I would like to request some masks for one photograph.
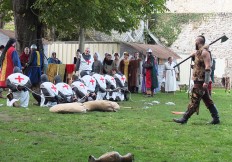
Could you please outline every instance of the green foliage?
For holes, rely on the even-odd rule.
[[[137,28],[140,20],[150,17],[150,15],[159,12],[164,12],[166,9],[165,5],[166,0],[126,0],[128,1],[122,0],[113,1],[107,0],[71,0],[67,1],[61,0],[36,0],[33,6],[29,6],[33,13],[37,14],[42,22],[49,28],[54,28],[61,38],[68,36],[79,31],[80,27],[86,29],[93,29],[110,34],[112,30],[118,31],[120,33],[128,31],[128,30]],[[2,0],[0,7],[0,12],[5,13],[5,18],[10,18],[6,13],[12,13],[12,1],[8,0]]]
[[[152,21],[149,22],[151,31],[158,37],[159,37],[162,42],[168,46],[172,45],[172,44],[177,38],[181,31],[182,26],[190,22],[197,22],[201,23],[203,16],[205,16],[208,14],[201,14],[189,13],[191,14],[183,13],[184,14],[176,13],[166,13],[164,14],[156,14],[152,17]]]
[[[120,32],[124,32],[136,28],[141,18],[144,18],[145,15],[149,16],[151,14],[159,11],[161,12],[166,10],[165,5],[164,7],[165,0],[148,0],[150,1],[142,0],[120,0],[116,1],[102,0],[90,0],[86,1],[82,0],[71,0],[67,1],[61,0],[37,0],[32,8],[40,10],[40,17],[42,21],[50,27],[54,27],[59,30],[64,30],[72,32],[80,27],[87,29],[93,29],[104,32],[110,34],[111,30],[115,30]]]
[[[6,30],[10,30],[14,31],[15,29],[14,23],[11,21],[12,22],[5,23],[4,28]]]
[[[91,112],[84,114],[58,114],[50,113],[48,109],[32,106],[32,100],[29,109],[0,107],[0,128],[1,132],[0,141],[0,157],[1,161],[69,161],[86,162],[89,155],[93,155],[97,157],[108,151],[117,151],[121,154],[125,154],[129,152],[134,153],[136,162],[156,162],[167,161],[174,162],[187,161],[193,162],[197,161],[206,162],[219,161],[217,162],[231,161],[231,156],[232,142],[231,137],[232,131],[231,106],[231,95],[226,95],[223,89],[214,90],[213,99],[219,110],[219,113],[222,121],[220,125],[205,125],[212,118],[202,101],[200,108],[200,115],[192,115],[187,125],[180,125],[172,122],[172,118],[178,118],[182,115],[173,115],[170,111],[184,111],[189,101],[185,92],[176,92],[176,94],[158,93],[152,98],[145,98],[140,94],[133,94],[131,98],[135,101],[120,102],[121,110],[117,112]],[[156,100],[161,104],[151,106],[145,103],[147,103]],[[175,106],[164,105],[167,102],[175,102]],[[2,99],[0,103],[5,104],[6,101]]]
[[[0,17],[6,22],[8,22],[12,20],[13,16],[13,11],[12,0],[0,0]]]

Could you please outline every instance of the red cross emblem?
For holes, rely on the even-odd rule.
[[[68,85],[66,84],[62,87],[68,89]]]
[[[111,80],[114,82],[115,82],[115,80],[112,76]]]
[[[82,83],[79,85],[84,88],[82,89],[85,89],[85,85]]]
[[[92,77],[90,81],[92,84],[93,86],[95,81],[95,79],[94,81]]]
[[[53,89],[56,93],[56,89],[57,89],[54,85],[53,83],[51,89]]]
[[[23,81],[24,79],[25,78],[21,78],[19,74],[17,78],[15,78],[16,81],[17,79],[20,84],[22,79]]]
[[[126,79],[123,77],[120,79],[123,81]]]
[[[101,76],[100,80],[104,83],[104,81],[105,79]]]
[[[88,64],[88,66],[91,62],[91,60],[86,60],[86,61]]]

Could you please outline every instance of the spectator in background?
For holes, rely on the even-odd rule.
[[[133,57],[131,59],[129,65],[130,65],[129,68],[129,75],[130,73],[128,82],[129,90],[133,93],[138,93],[138,90],[140,82],[140,65],[141,59],[139,57],[139,53],[137,52],[135,52]]]
[[[24,48],[24,52],[22,52],[22,54],[20,56],[20,60],[22,67],[23,73],[26,66],[27,62],[28,63],[30,55],[30,49],[27,47]]]
[[[88,73],[86,74],[90,74],[90,73],[92,70],[92,66],[94,61],[93,57],[90,53],[90,48],[86,48],[84,53],[80,55],[80,58],[77,58],[77,60],[75,70],[76,74],[79,75],[82,71]]]
[[[73,64],[76,64],[78,57],[79,59],[81,54],[80,49],[77,49],[76,54],[75,58],[74,56],[74,60]]]
[[[212,62],[211,68],[211,72],[210,77],[211,79],[209,83],[208,88],[210,96],[212,95],[212,85],[215,81],[214,80],[214,74],[216,63],[215,59],[212,59],[212,60],[211,64]],[[211,56],[211,53],[209,50],[210,54]]]
[[[103,64],[104,66],[106,59],[107,61],[107,57],[108,53],[105,53],[105,56],[103,60]]]
[[[114,69],[118,70],[119,64],[120,63],[119,54],[117,53],[114,54],[113,68]]]
[[[103,68],[103,66],[100,60],[97,59],[99,59],[99,55],[96,51],[94,55],[93,58],[94,56],[94,61],[92,67],[92,72],[100,74],[102,74]]]
[[[48,65],[48,59],[46,55],[45,56],[45,52],[43,55],[44,59],[43,57],[44,62],[43,67],[43,74],[46,74],[47,73]]]
[[[38,51],[37,50],[37,46],[34,44],[32,44],[30,48],[31,48],[31,54],[29,60],[29,62],[27,64],[27,68],[25,70],[25,74],[30,78],[33,88],[33,90],[39,88],[40,78],[42,74],[43,65],[44,61],[43,55]]]
[[[21,65],[20,61],[19,56],[15,48],[16,42],[16,40],[12,38],[10,38],[6,45],[6,46],[3,51],[0,60],[1,70],[0,83],[0,87],[2,88],[6,88],[6,81],[7,77],[13,73],[13,68],[16,66],[20,68],[18,69],[21,69]]]
[[[112,74],[113,64],[113,60],[110,58],[112,58],[111,54],[107,54],[107,56],[104,62],[103,67],[103,74],[107,74],[111,75]]]
[[[119,71],[123,74],[125,75],[126,79],[126,81],[128,81],[129,73],[129,53],[128,52],[124,52],[124,59],[120,61],[119,67]]]
[[[52,52],[52,56],[49,58],[48,59],[48,64],[62,64],[62,63],[56,56],[56,52]]]
[[[150,49],[148,49],[146,53],[145,63],[144,61],[143,66],[145,70],[145,80],[146,92],[146,96],[148,97],[152,97],[154,94],[154,89],[158,87],[158,82],[157,71],[156,67],[157,63],[155,58],[152,53],[152,50]]]
[[[168,63],[167,61],[164,65],[164,71],[163,76],[165,79],[165,92],[175,92],[176,90],[176,80],[178,72],[178,69],[176,68],[172,68],[177,64],[173,62],[173,58],[172,57],[168,57]]]
[[[4,45],[1,45],[0,48],[0,58],[1,56],[1,55],[4,49]],[[4,95],[2,95],[3,90],[4,89],[0,88],[0,98],[6,98],[2,96]]]

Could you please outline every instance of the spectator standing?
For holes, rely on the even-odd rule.
[[[114,69],[118,70],[119,64],[120,63],[119,54],[117,53],[114,54],[113,68]]]
[[[130,64],[129,69],[129,77],[128,84],[130,92],[134,93],[138,93],[138,89],[140,82],[140,65],[141,59],[139,57],[139,53],[137,52],[135,52],[134,55],[130,61],[129,66]]]
[[[146,92],[146,96],[148,97],[152,97],[154,94],[154,89],[158,87],[158,85],[157,71],[156,67],[157,63],[153,55],[152,54],[152,50],[150,49],[148,49],[146,55],[147,53],[143,66],[145,69],[145,80]]]
[[[79,75],[82,71],[87,73],[88,75],[92,70],[92,66],[94,61],[93,57],[90,53],[90,49],[88,48],[87,47],[84,53],[80,55],[80,58],[77,58],[76,67],[75,72]]]
[[[173,62],[173,58],[171,57],[169,57],[168,60],[169,61],[164,64],[164,76],[163,76],[165,79],[165,92],[175,92],[176,90],[176,80],[178,73],[178,69],[176,68],[172,68],[177,64]]]
[[[24,52],[22,52],[22,54],[20,56],[20,60],[22,67],[23,73],[26,66],[27,62],[28,63],[30,55],[30,49],[27,47],[24,48]]]
[[[13,69],[16,65],[21,71],[21,65],[20,61],[19,56],[15,48],[16,44],[16,40],[12,38],[10,38],[6,45],[6,46],[3,51],[0,60],[1,71],[0,82],[0,87],[2,88],[6,88],[6,80],[9,75],[13,73]]]
[[[52,56],[49,58],[48,59],[48,64],[62,64],[62,63],[56,56],[56,52],[52,52]]]
[[[103,66],[100,60],[99,59],[99,55],[96,51],[93,57],[94,57],[94,62],[92,66],[92,72],[100,74],[102,74],[103,68]]]
[[[27,68],[25,69],[25,73],[30,79],[34,90],[34,88],[39,88],[40,78],[42,74],[43,65],[44,59],[42,54],[38,51],[37,50],[37,46],[34,44],[32,44],[30,48],[31,48],[31,54],[29,60],[29,62],[27,64]]]
[[[124,59],[121,60],[119,66],[119,71],[123,74],[125,75],[126,79],[126,81],[128,81],[129,73],[129,53],[128,52],[124,52]]]
[[[79,59],[81,54],[80,49],[77,49],[76,54],[76,56],[74,58],[73,64],[76,64],[78,57]]]
[[[107,56],[104,62],[103,67],[103,74],[107,74],[111,75],[112,74],[113,64],[113,60],[110,58],[112,58],[111,54],[107,54]]]

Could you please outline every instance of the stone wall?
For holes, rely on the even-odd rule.
[[[232,1],[230,0],[168,0],[166,4],[167,8],[173,13],[211,13],[232,12]]]
[[[225,33],[225,35],[229,38],[226,42],[222,43],[219,41],[209,47],[212,53],[213,58],[222,59],[226,60],[225,61],[225,69],[220,69],[225,72],[224,73],[225,75],[232,76],[232,48],[231,50],[232,38],[231,26],[232,20],[232,13],[216,13],[214,14],[206,14],[205,18],[204,16],[202,20],[203,21],[195,22],[189,22],[189,23],[182,26],[182,30],[177,39],[172,45],[171,48],[173,50],[178,54],[184,54],[188,55],[195,51],[195,38],[199,35],[203,34],[206,38],[206,43],[208,44],[213,41],[220,37]],[[219,67],[215,66],[217,67],[215,68],[221,68]]]

